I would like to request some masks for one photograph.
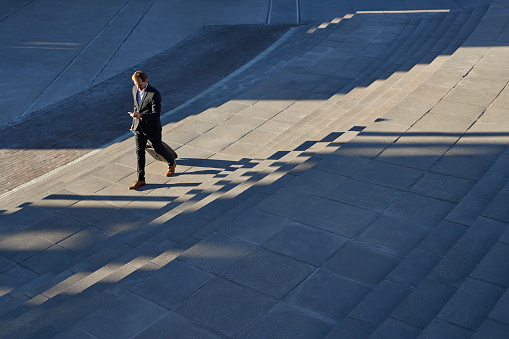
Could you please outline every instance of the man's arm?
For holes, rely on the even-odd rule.
[[[159,92],[157,91],[153,91],[155,92],[151,92],[152,96],[151,101],[150,99],[151,111],[149,112],[143,112],[142,115],[142,119],[146,120],[150,120],[157,119],[160,117],[161,109],[161,96]],[[150,98],[147,97],[145,100]]]

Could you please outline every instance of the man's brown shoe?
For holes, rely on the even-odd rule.
[[[171,166],[169,166],[168,170],[165,175],[166,177],[170,177],[170,176],[174,175],[175,171],[177,165],[175,160],[174,159],[174,164]]]
[[[136,190],[141,187],[147,184],[146,183],[145,181],[136,181],[133,185],[129,187],[129,190]]]

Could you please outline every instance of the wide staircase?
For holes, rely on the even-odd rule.
[[[0,240],[3,272],[0,302],[0,335],[7,338],[69,336],[107,337],[160,336],[218,338],[418,338],[503,338],[509,336],[509,270],[505,259],[509,253],[508,177],[508,125],[501,117],[509,101],[507,47],[495,41],[506,25],[507,6],[501,0],[456,11],[360,12],[330,21],[293,27],[273,46],[227,78],[163,117],[163,138],[179,152],[178,175],[169,179],[162,176],[166,164],[154,162],[147,166],[149,185],[143,190],[128,193],[125,188],[135,180],[132,139],[120,141],[34,185],[11,195],[11,208],[0,219],[17,231]],[[471,91],[473,82],[483,91]]]

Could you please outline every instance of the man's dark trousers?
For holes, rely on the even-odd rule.
[[[146,164],[145,151],[146,145],[148,139],[150,141],[156,153],[157,153],[164,157],[168,164],[173,164],[174,158],[162,144],[161,140],[161,133],[154,132],[156,135],[152,134],[148,136],[141,131],[137,130],[134,131],[135,135],[136,150],[137,158],[137,171],[138,181],[145,181],[145,162]]]

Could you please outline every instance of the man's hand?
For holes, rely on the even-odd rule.
[[[133,114],[133,118],[138,119],[140,119],[142,116],[142,114],[138,112],[134,112]]]

